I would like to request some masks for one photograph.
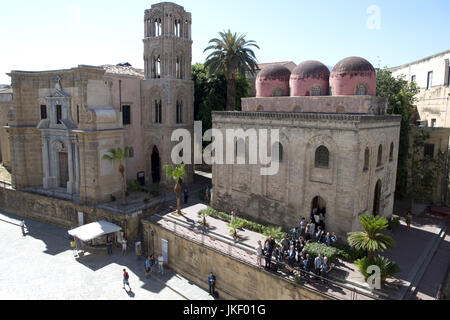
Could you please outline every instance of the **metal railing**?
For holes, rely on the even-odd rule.
[[[218,240],[228,245],[227,252],[230,256],[242,263],[253,266],[256,266],[242,259],[238,255],[233,255],[232,248],[236,248],[245,252],[250,255],[255,255],[255,261],[256,259],[256,249],[246,244],[238,243],[230,238],[218,233],[208,230],[200,224],[191,224],[166,215],[165,216],[157,214],[153,216],[151,220],[158,218],[173,223],[173,229],[172,231],[182,238],[194,242],[198,244],[205,245],[205,235],[215,240]],[[360,290],[356,288],[336,281],[329,278],[327,279],[321,276],[311,272],[306,272],[302,270],[291,267],[287,268],[288,264],[283,261],[278,261],[272,256],[272,261],[282,266],[286,270],[292,269],[289,274],[294,273],[291,271],[297,271],[300,276],[304,286],[308,289],[329,297],[333,299],[346,300],[344,296],[340,296],[328,292],[322,289],[317,288],[312,284],[311,280],[305,277],[306,273],[313,279],[317,279],[322,282],[328,282],[327,290],[330,284],[347,292],[351,295],[349,300],[357,300],[360,296],[374,300],[380,300],[380,298],[372,294]],[[191,230],[196,234],[201,234],[201,242],[197,238],[189,237],[183,232],[177,232],[177,225]],[[277,275],[288,281],[300,284],[296,281],[285,277],[277,271]],[[214,251],[220,251],[216,249],[212,248]]]

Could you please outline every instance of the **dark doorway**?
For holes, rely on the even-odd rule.
[[[311,218],[316,224],[321,226],[323,230],[325,230],[326,214],[326,203],[324,199],[319,196],[318,196],[313,199],[312,203],[311,214]],[[315,219],[319,219],[318,221]],[[316,215],[317,217],[314,216]]]
[[[59,158],[59,167],[60,183],[60,187],[65,188],[67,188],[67,183],[69,179],[68,162],[68,154],[65,152],[59,152],[58,156]]]
[[[373,214],[374,216],[378,216],[380,213],[380,208],[381,192],[382,184],[381,186],[381,181],[379,180],[376,185],[374,195]]]
[[[158,184],[159,184],[161,180],[160,167],[160,160],[159,151],[157,147],[155,146],[153,149],[153,151],[151,157],[151,164],[152,178],[152,182]]]

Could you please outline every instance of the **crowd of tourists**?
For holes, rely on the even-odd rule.
[[[270,236],[264,243],[264,247],[258,240],[257,253],[257,264],[262,267],[262,259],[265,258],[265,269],[271,269],[273,260],[279,263],[287,263],[288,270],[293,270],[296,265],[299,269],[301,275],[308,279],[312,273],[323,278],[324,283],[328,286],[328,274],[331,270],[331,265],[327,257],[324,257],[320,254],[313,260],[305,248],[310,242],[317,242],[325,244],[327,246],[333,246],[337,243],[337,238],[334,232],[326,232],[325,225],[325,209],[314,209],[311,215],[309,223],[303,216],[298,227],[294,227],[290,232],[290,235],[285,237],[278,243]]]

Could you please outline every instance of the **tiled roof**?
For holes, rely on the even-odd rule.
[[[101,67],[105,69],[106,73],[115,74],[127,75],[139,77],[143,78],[144,76],[144,70],[131,67],[132,66],[128,66],[108,65],[102,65]]]

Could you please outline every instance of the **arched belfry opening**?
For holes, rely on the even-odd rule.
[[[372,211],[373,216],[377,216],[380,215],[381,203],[381,195],[382,185],[381,180],[378,180],[378,181],[375,187],[374,196],[373,209],[373,213]]]
[[[160,154],[158,149],[155,145],[154,147],[151,156],[151,169],[152,179],[152,183],[159,184],[161,181],[161,165]]]

